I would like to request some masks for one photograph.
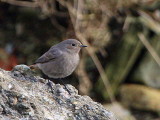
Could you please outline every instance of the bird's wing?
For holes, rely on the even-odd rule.
[[[51,49],[45,53],[34,62],[37,63],[44,63],[48,62],[52,60],[54,60],[59,57],[62,53],[59,49]]]

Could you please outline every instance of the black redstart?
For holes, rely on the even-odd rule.
[[[51,78],[64,78],[68,76],[75,70],[78,65],[79,61],[79,53],[81,48],[84,47],[88,47],[86,46],[81,44],[78,40],[74,39],[67,39],[51,47],[49,50],[36,60],[34,65],[31,65],[31,68],[37,67],[46,75]]]

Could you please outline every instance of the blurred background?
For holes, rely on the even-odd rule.
[[[160,56],[160,0],[0,0],[0,68],[7,70],[12,70],[13,67],[18,64],[23,64],[30,65],[53,45],[63,40],[70,38],[74,38],[80,40],[85,45],[89,45],[80,53],[81,59],[80,63],[74,74],[69,77],[65,82],[75,86],[81,95],[88,95],[96,101],[100,102],[108,109],[115,113],[120,120],[160,120]]]

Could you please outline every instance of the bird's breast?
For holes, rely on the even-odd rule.
[[[69,76],[76,68],[79,62],[79,56],[78,54],[72,55],[65,55],[67,54],[60,56],[59,58],[55,59],[54,60],[43,64],[39,64],[39,68],[43,71],[43,73],[52,78],[63,78]]]
[[[79,62],[79,55],[77,54],[76,55],[66,56],[63,59],[64,62],[62,63],[64,65],[64,69],[69,72],[73,72],[76,68]],[[64,63],[64,64],[63,63]]]

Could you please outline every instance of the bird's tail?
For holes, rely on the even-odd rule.
[[[30,69],[39,69],[38,65],[36,64],[32,64],[34,65],[29,65]]]

